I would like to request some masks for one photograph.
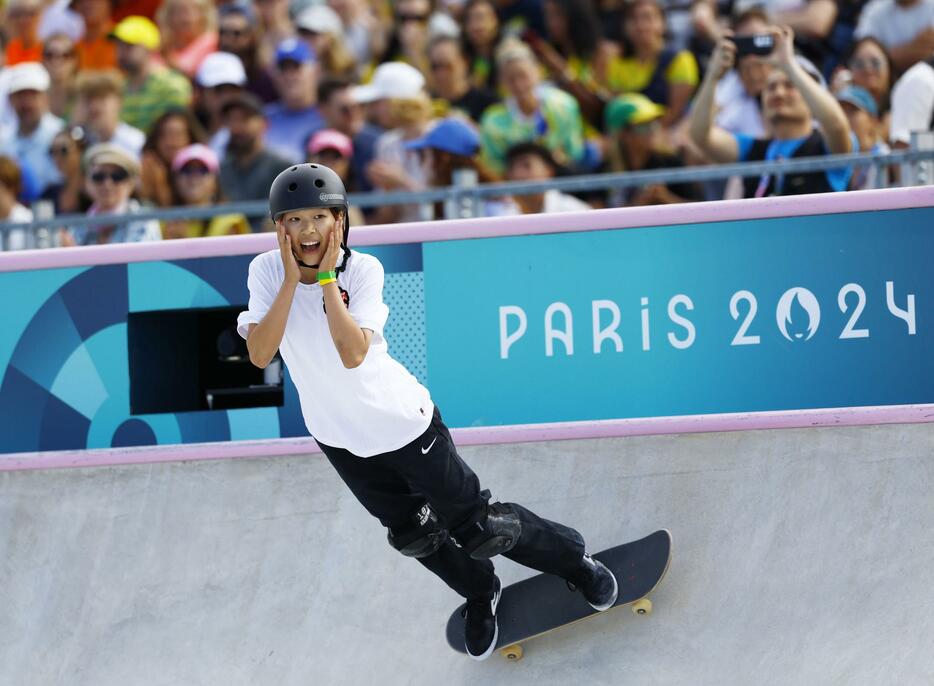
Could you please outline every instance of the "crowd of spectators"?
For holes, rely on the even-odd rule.
[[[450,185],[463,173],[474,182],[543,181],[564,175],[651,170],[750,160],[762,161],[907,147],[913,132],[931,130],[934,120],[934,0],[167,0],[7,0],[0,15],[0,222],[21,222],[54,214],[114,215],[114,226],[92,229],[63,227],[54,238],[59,245],[224,235],[269,229],[266,218],[227,214],[199,221],[135,221],[127,217],[146,207],[212,206],[231,201],[264,200],[274,176],[296,162],[317,161],[337,169],[351,192],[413,190]],[[704,183],[681,182],[571,195],[553,191],[484,200],[479,209],[485,216],[874,188],[895,170],[845,167],[810,173],[774,174]],[[443,203],[388,206],[354,213],[353,224],[425,220],[445,216]],[[7,231],[2,249],[25,247],[25,235]]]

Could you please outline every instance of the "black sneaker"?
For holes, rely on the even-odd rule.
[[[485,596],[475,599],[468,599],[462,614],[465,618],[465,645],[468,655],[475,660],[484,660],[495,650],[498,637],[498,625],[496,617],[496,611],[501,592],[501,581],[494,575],[494,587],[492,595]]]
[[[581,571],[572,579],[568,579],[568,586],[574,591],[579,590],[591,606],[598,611],[604,611],[614,606],[618,596],[618,586],[614,575],[604,564],[585,553],[583,557]]]

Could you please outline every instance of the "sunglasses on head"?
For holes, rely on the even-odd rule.
[[[123,169],[117,169],[111,172],[103,171],[98,171],[91,174],[90,177],[91,181],[96,184],[102,184],[108,179],[115,183],[121,183],[129,179],[129,173]]]

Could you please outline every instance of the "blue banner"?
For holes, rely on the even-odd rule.
[[[928,261],[934,252],[934,209],[917,209],[430,243],[424,246],[428,362],[432,394],[453,426],[466,426],[934,402],[934,334],[931,323],[934,274]]]

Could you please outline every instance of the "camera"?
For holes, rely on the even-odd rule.
[[[730,37],[730,39],[736,46],[736,54],[737,58],[749,55],[765,56],[770,54],[774,48],[774,37],[770,34],[755,34],[750,36]]]

